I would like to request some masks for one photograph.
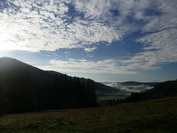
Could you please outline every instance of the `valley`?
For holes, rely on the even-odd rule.
[[[52,71],[44,71],[14,59],[8,58],[1,58],[0,61],[0,133],[43,133],[47,132],[54,133],[58,132],[61,133],[137,133],[177,133],[177,88],[177,80],[163,82],[161,83],[142,83],[133,81],[117,83],[99,83],[89,79],[68,76],[68,75]]]

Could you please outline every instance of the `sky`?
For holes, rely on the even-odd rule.
[[[66,75],[81,77],[90,78],[98,82],[112,82],[133,81],[154,82],[158,82],[177,79],[177,0],[0,0],[0,57],[12,57],[44,70],[51,70],[68,74]]]

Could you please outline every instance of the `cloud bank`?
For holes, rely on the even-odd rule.
[[[16,0],[12,1],[8,0],[4,3],[1,2],[0,23],[0,35],[6,34],[7,35],[4,39],[4,44],[10,44],[16,46],[17,49],[28,50],[28,51],[37,52],[43,50],[50,51],[54,51],[61,48],[84,48],[93,43],[104,41],[110,43],[120,38],[120,35],[116,34],[116,29],[110,26],[108,26],[103,23],[98,22],[94,20],[90,22],[91,21],[85,20],[80,18],[80,15],[76,16],[73,18],[68,14],[69,10],[69,1],[65,1],[59,0],[58,1],[50,0],[37,1],[33,0]],[[72,11],[75,13],[78,11]]]
[[[116,74],[135,74],[135,72],[128,71],[123,67],[121,67],[117,66],[117,62],[111,59],[96,61],[91,61],[83,59],[70,59],[66,61],[60,60],[50,60],[50,66],[38,66],[41,68],[47,70],[51,70],[52,67],[52,70],[60,71],[65,72],[74,72],[91,73],[100,73],[107,74],[105,73]]]

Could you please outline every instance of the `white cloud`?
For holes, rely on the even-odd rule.
[[[131,24],[124,23],[124,18],[130,13],[125,13],[124,8],[120,8],[121,15],[118,17],[114,17],[110,11],[111,10],[118,10],[119,7],[124,7],[130,10],[130,5],[134,5],[135,2],[123,1],[125,2],[120,1],[112,0],[114,1],[106,0],[101,0],[93,1],[95,0],[83,1],[78,0],[74,1],[66,1],[60,0],[56,1],[52,0],[44,0],[40,1],[30,0],[29,1],[25,0],[18,1],[18,0],[11,1],[7,0],[8,7],[4,8],[0,15],[1,19],[0,21],[1,25],[1,29],[9,35],[5,39],[5,44],[0,45],[5,45],[9,43],[15,46],[19,46],[15,49],[26,50],[36,52],[41,50],[54,51],[60,48],[87,48],[91,43],[105,42],[111,43],[116,40],[120,40],[128,33],[137,30],[136,28],[132,28]],[[83,19],[76,16],[72,21],[71,17],[67,14],[70,9],[66,3],[74,3],[76,11],[83,13],[86,17]],[[4,34],[1,30],[0,35]],[[109,24],[105,24],[106,21]]]
[[[91,18],[100,17],[107,14],[108,15],[110,15],[108,11],[109,11],[112,5],[110,0],[75,0],[75,1],[73,0],[73,2],[75,5],[75,7],[78,11],[83,12],[84,12],[86,18]]]
[[[136,41],[138,41],[144,43],[148,44],[147,45],[144,49],[145,49],[144,55],[150,51],[152,52],[149,52],[153,54],[149,60],[155,60],[154,63],[154,64],[165,63],[177,62],[177,29],[168,29],[170,30],[166,30],[151,34],[144,37]]]
[[[103,41],[110,43],[115,40],[119,40],[122,36],[122,34],[117,34],[117,30],[115,28],[103,24],[94,20],[90,21],[86,20],[82,20],[76,17],[73,21],[68,14],[69,6],[65,3],[70,1],[57,0],[59,1],[49,0],[38,1],[32,0],[20,0],[22,1],[15,0],[13,1],[7,0],[8,7],[4,8],[2,12],[0,12],[0,28],[4,30],[0,30],[0,37],[5,33],[9,35],[5,38],[4,44],[0,44],[2,45],[11,44],[19,47],[14,47],[14,49],[26,50],[35,52],[43,50],[50,51],[54,51],[61,48],[85,48],[91,44]]]
[[[143,3],[146,1],[143,1],[139,0],[137,4],[141,4],[138,6],[134,6],[133,2],[129,8],[127,4],[127,6],[130,11],[123,7],[125,11],[125,14],[128,15],[133,14],[134,20],[142,20],[145,22],[144,25],[139,27],[139,30],[144,33],[146,33],[146,35],[135,40],[138,42],[142,43],[144,46],[141,52],[138,53],[134,56],[127,60],[122,61],[122,62],[127,68],[128,69],[143,69],[147,70],[156,69],[160,69],[160,64],[168,63],[177,62],[177,13],[176,15],[177,9],[177,1],[164,0],[156,1],[151,0],[147,1],[146,0],[147,4]],[[148,15],[144,12],[148,9]]]
[[[149,32],[153,32],[151,33],[146,35],[136,40],[137,42],[141,42],[144,46],[144,51],[137,54],[129,60],[129,61],[133,63],[135,62],[138,64],[134,66],[138,67],[137,68],[141,67],[144,69],[153,69],[158,68],[157,66],[161,64],[177,62],[177,13],[176,15],[177,7],[177,2],[167,1],[162,0],[158,2],[157,3],[156,10],[161,11],[161,15],[157,16],[152,15],[146,18],[148,22],[143,28],[142,26],[142,30],[144,33]],[[139,59],[138,61],[135,59]]]
[[[118,67],[116,61],[111,59],[96,61],[92,61],[84,60],[69,59],[68,61],[58,60],[50,60],[50,66],[39,66],[39,68],[46,70],[53,70],[61,72],[72,72],[89,73],[95,73],[118,74],[135,74],[135,72],[129,71],[125,69],[123,68],[125,67]]]
[[[63,43],[62,44],[58,46],[58,43],[63,42],[66,43],[66,46],[69,46],[68,41],[63,38],[62,39],[63,33],[61,36],[60,33],[62,31],[57,31],[57,27],[57,26],[61,24],[62,25],[64,24],[62,19],[60,18],[56,18],[54,19],[53,13],[49,12],[51,11],[50,5],[41,2],[32,1],[28,1],[20,0],[22,1],[18,1],[8,2],[9,6],[8,8],[4,8],[3,12],[0,13],[0,19],[1,17],[0,24],[1,22],[0,28],[1,26],[2,31],[0,31],[0,35],[2,35],[5,33],[9,35],[5,38],[5,43],[0,45],[2,45],[11,44],[19,47],[13,47],[16,49],[32,51],[37,52],[35,51],[46,50],[53,51],[57,49],[57,48],[64,47]],[[57,9],[53,10],[59,15],[62,17],[66,16],[63,14],[68,10],[67,6],[61,5],[57,5]],[[11,4],[15,5],[14,9]],[[64,29],[63,25],[60,28]],[[38,4],[43,4],[39,6]],[[56,31],[58,32],[54,33]]]
[[[144,51],[136,54],[136,55],[127,60],[122,61],[123,64],[127,66],[127,69],[139,69],[139,68],[147,70],[154,69],[160,69],[160,64],[170,63],[177,62],[177,39],[176,34],[177,36],[177,30],[175,29],[168,29],[170,30],[159,31],[161,32],[154,33],[147,35],[144,37],[137,40],[137,41],[142,43],[145,44]]]
[[[109,62],[113,66],[96,70],[95,72],[108,72],[108,68],[116,73],[122,72],[126,72],[126,70],[130,70],[138,68],[145,69],[159,69],[158,65],[162,63],[177,62],[177,13],[177,1],[165,0],[123,0],[125,1],[119,0],[42,0],[38,1],[34,0],[12,0],[14,1],[7,0],[5,3],[0,2],[1,13],[0,11],[0,45],[6,46],[6,49],[11,49],[24,50],[36,52],[43,50],[50,51],[54,51],[61,48],[82,48],[87,52],[92,52],[97,48],[92,44],[103,42],[111,43],[114,41],[120,40],[133,33],[138,31],[144,34],[146,36],[140,36],[136,41],[144,44],[143,50],[127,60],[122,61],[120,65],[125,67],[115,67],[119,64],[114,64],[114,62]],[[74,8],[77,13],[83,15],[77,15],[73,18],[68,15],[69,9],[68,4],[73,4]],[[93,64],[97,64],[100,62],[84,61],[85,62],[74,61],[83,66],[88,62],[88,65],[93,66]],[[65,64],[67,62],[61,61],[59,62]],[[92,67],[89,68],[89,70],[93,72]],[[114,10],[118,15],[113,14]],[[67,63],[71,63],[70,59]],[[69,72],[71,69],[67,68]],[[103,63],[106,63],[104,59]],[[94,67],[99,67],[99,65]],[[6,3],[6,6],[3,5]]]
[[[84,49],[86,53],[87,52],[92,52],[97,49],[96,47],[92,47],[90,48],[86,48]]]

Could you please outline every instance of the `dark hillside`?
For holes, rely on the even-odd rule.
[[[90,79],[88,79],[80,78],[81,83],[88,82],[88,81],[92,83],[93,83],[97,96],[104,95],[110,95],[113,94],[111,95],[119,94],[121,91],[115,88],[108,86],[105,85],[101,83],[96,82]]]
[[[154,86],[160,83],[156,82],[142,82],[130,81],[126,81],[128,82],[123,82],[120,84],[127,86],[134,86],[143,85]]]
[[[138,93],[134,93],[125,100],[132,102],[139,101],[141,101],[154,99],[161,98],[175,96],[177,96],[177,80],[173,81],[168,81],[161,83],[157,84],[154,88],[151,89],[146,91],[147,92]]]
[[[8,58],[0,58],[0,113],[18,113],[32,111],[50,109],[73,108],[89,107],[93,107],[97,105],[96,100],[96,96],[94,87],[92,82],[87,82],[81,83],[79,78],[74,77],[70,77],[66,75],[55,72],[44,71],[24,63],[14,59]]]

